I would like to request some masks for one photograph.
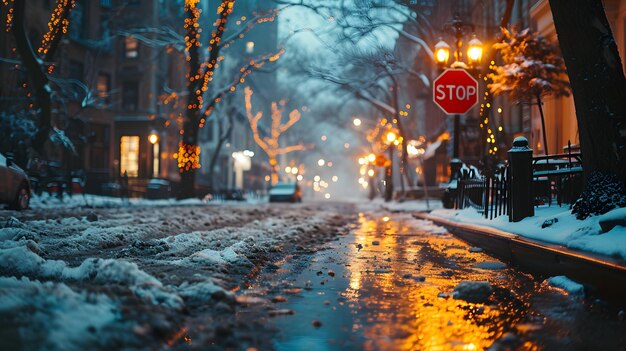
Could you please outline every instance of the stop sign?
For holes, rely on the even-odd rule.
[[[459,114],[464,114],[478,102],[478,82],[468,73],[463,69],[448,69],[435,79],[433,86],[433,100],[445,113],[450,115]]]

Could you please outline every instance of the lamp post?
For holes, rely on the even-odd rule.
[[[148,137],[148,140],[152,146],[153,161],[152,164],[152,177],[155,178],[159,177],[160,161],[159,155],[160,156],[159,142],[160,140],[158,132],[154,129],[152,129]]]
[[[463,22],[457,15],[452,21],[444,25],[443,32],[453,35],[455,39],[454,62],[448,65],[450,57],[450,46],[442,38],[435,46],[434,58],[437,64],[441,69],[452,68],[459,68],[464,69],[472,73],[476,73],[482,59],[483,49],[481,41],[476,38],[475,33],[467,44],[467,62],[463,62],[463,38],[470,33],[474,33],[475,29],[473,24]],[[453,141],[453,158],[459,158],[460,136],[460,114],[454,114]]]
[[[385,173],[385,201],[387,202],[392,200],[393,196],[393,180],[392,176],[393,162],[393,150],[395,143],[397,139],[397,135],[393,132],[389,131],[386,135],[386,139],[388,146],[389,157],[389,161]]]

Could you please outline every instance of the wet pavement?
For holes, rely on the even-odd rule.
[[[413,219],[409,214],[359,213],[358,221],[350,233],[329,244],[323,249],[307,255],[290,256],[267,269],[248,287],[252,290],[264,290],[275,303],[268,322],[276,331],[272,345],[276,350],[483,350],[489,348],[493,350],[621,350],[626,346],[626,324],[623,320],[623,314],[600,301],[589,301],[548,286],[541,279],[518,271],[425,222]],[[488,282],[493,292],[484,296],[469,295],[466,300],[454,298],[455,287],[463,281]]]

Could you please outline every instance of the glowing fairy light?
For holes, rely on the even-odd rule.
[[[297,110],[293,110],[289,113],[287,122],[282,123],[282,118],[284,111],[285,105],[284,101],[279,103],[273,102],[271,105],[271,130],[268,136],[264,137],[261,136],[258,125],[263,115],[262,112],[253,113],[251,98],[253,92],[249,87],[245,87],[244,91],[245,109],[255,141],[268,156],[270,165],[272,170],[272,185],[279,181],[276,173],[277,161],[277,155],[286,154],[291,152],[304,150],[305,146],[301,144],[285,146],[280,146],[279,137],[301,119],[301,113]],[[298,170],[296,167],[296,174]]]

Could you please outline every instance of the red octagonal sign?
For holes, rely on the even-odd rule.
[[[448,69],[435,79],[433,86],[433,100],[445,113],[450,115],[459,114],[464,114],[478,102],[478,81],[463,69]]]

